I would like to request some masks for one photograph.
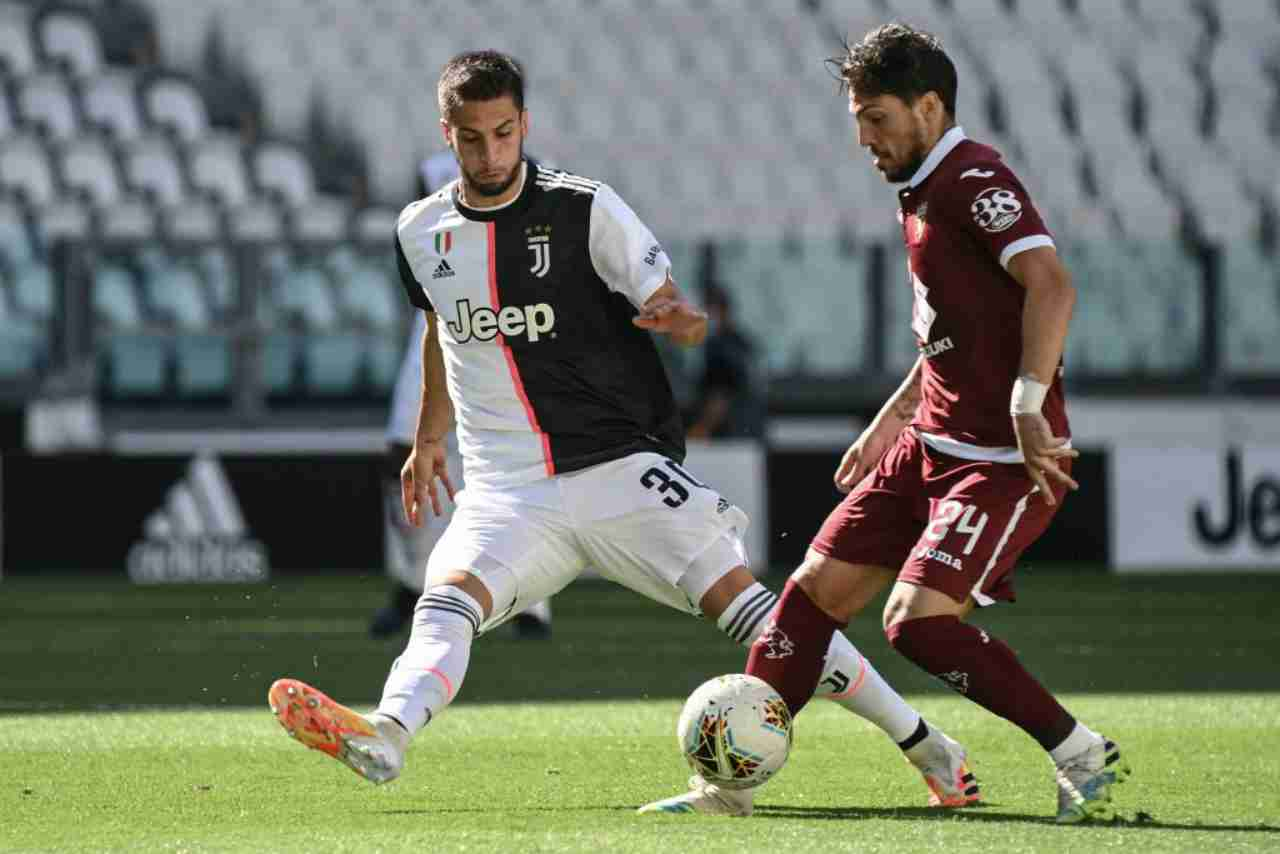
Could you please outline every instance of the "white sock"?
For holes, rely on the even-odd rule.
[[[903,699],[856,649],[841,631],[835,631],[833,635],[816,695],[834,700],[839,705],[869,721],[881,729],[896,743],[903,742],[915,733],[921,721],[921,715]]]
[[[1081,723],[1077,722],[1075,727],[1065,740],[1048,753],[1055,764],[1059,765],[1083,752],[1090,747],[1102,740],[1100,735],[1094,732]]]
[[[411,634],[405,650],[394,663],[386,681],[381,701],[375,714],[392,718],[413,735],[423,727],[458,694],[466,673],[472,640],[482,621],[483,610],[478,602],[460,589],[450,586],[437,586],[426,591],[416,606]]]
[[[916,732],[921,716],[894,691],[856,649],[842,632],[836,630],[833,634],[815,696],[828,698],[879,727],[896,743],[904,741]],[[760,634],[777,601],[777,596],[759,583],[755,583],[738,595],[717,619],[717,626],[740,645],[749,647]]]

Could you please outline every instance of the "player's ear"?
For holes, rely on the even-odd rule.
[[[529,112],[527,108],[521,110],[520,118],[521,132],[522,138],[527,136],[529,132]]]
[[[440,118],[440,126],[443,139],[447,147],[454,151],[454,147],[452,142],[449,122],[444,118]]]
[[[917,98],[910,108],[917,120],[927,128],[940,127],[945,125],[944,110],[940,97],[935,91],[930,90]]]

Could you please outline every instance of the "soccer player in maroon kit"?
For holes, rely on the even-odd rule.
[[[1067,490],[1078,488],[1070,473],[1073,456],[1061,382],[1061,357],[1076,294],[1050,234],[1023,186],[994,149],[967,139],[955,121],[956,71],[936,38],[896,22],[877,28],[832,62],[848,95],[860,145],[868,149],[887,182],[906,184],[898,193],[920,356],[899,389],[844,455],[835,474],[836,487],[848,494],[823,523],[802,564],[789,579],[769,627],[750,650],[747,671],[777,688],[795,713],[812,697],[830,637],[892,582],[882,621],[892,647],[969,699],[1020,727],[1049,753],[1056,767],[1059,823],[1114,816],[1109,787],[1129,773],[1114,743],[1081,724],[1032,676],[1005,642],[964,621],[974,607],[1013,599],[1013,570],[1018,557],[1048,527]],[[770,654],[769,638],[790,640],[785,655]]]

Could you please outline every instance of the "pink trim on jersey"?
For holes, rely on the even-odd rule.
[[[525,410],[531,429],[540,437],[547,476],[555,476],[555,470],[548,436],[541,428],[534,410],[528,398],[510,347],[506,344],[504,335],[498,333],[497,340],[508,365],[515,392]],[[496,274],[496,247],[495,222],[487,222],[486,227],[488,250],[488,283],[492,310],[497,315],[500,311]]]

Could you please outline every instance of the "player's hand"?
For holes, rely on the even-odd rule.
[[[696,343],[705,333],[708,320],[708,314],[687,301],[677,300],[656,299],[647,304],[632,320],[635,326],[657,333],[668,334],[679,343]]]
[[[412,526],[419,527],[425,517],[425,508],[429,504],[435,516],[442,516],[444,511],[435,482],[437,478],[442,482],[450,501],[454,501],[455,491],[448,472],[445,443],[442,439],[437,441],[417,442],[401,470],[402,502],[406,517]]]
[[[891,431],[873,426],[866,429],[844,454],[834,476],[835,487],[842,493],[847,493],[871,471],[878,465],[881,458],[896,439],[897,434]]]
[[[1060,468],[1059,461],[1065,458],[1079,457],[1078,451],[1067,447],[1068,438],[1054,436],[1045,417],[1039,413],[1012,415],[1013,426],[1019,448],[1022,452],[1028,476],[1039,489],[1041,495],[1049,505],[1056,505],[1057,501],[1051,488],[1050,479],[1065,485],[1072,490],[1078,490],[1079,484]]]

